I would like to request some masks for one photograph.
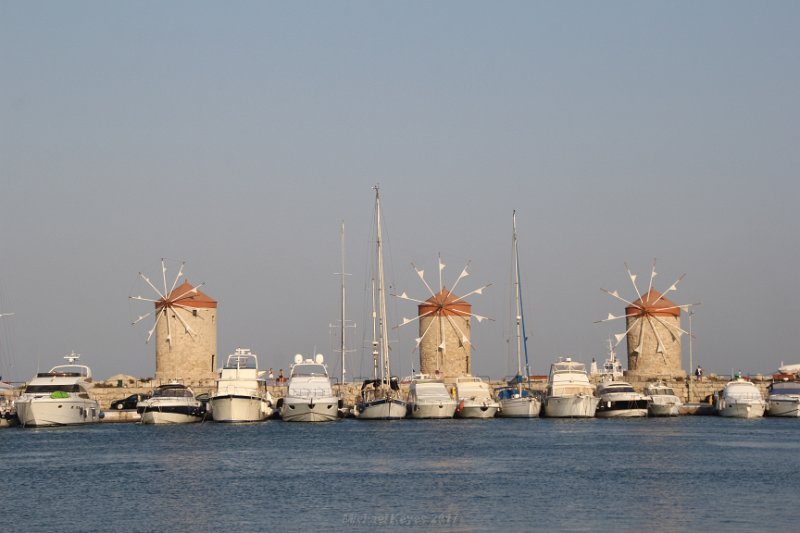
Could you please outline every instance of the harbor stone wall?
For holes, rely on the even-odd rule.
[[[672,387],[676,395],[685,403],[707,403],[709,398],[714,392],[721,391],[731,378],[727,376],[716,376],[712,374],[699,380],[694,377],[688,378],[662,378],[663,382]],[[124,398],[135,393],[151,393],[153,386],[102,387],[96,386],[91,389],[91,398],[99,400],[102,410],[108,410],[112,401]],[[346,405],[354,405],[356,397],[360,394],[361,383],[334,384],[334,391],[340,393]],[[627,375],[622,379],[628,382],[638,391],[642,392],[648,382],[656,381],[656,378],[640,378],[634,375]],[[772,376],[759,376],[748,378],[758,387],[766,400],[767,394],[767,388],[772,381]],[[287,385],[275,385],[268,388],[276,402],[287,394]],[[545,392],[546,384],[546,377],[541,376],[531,379],[531,388],[535,391]],[[214,386],[192,386],[195,394],[210,393],[214,391]],[[492,381],[487,380],[493,389],[505,385],[504,381]],[[591,376],[590,379],[595,385],[601,381],[600,376]],[[401,390],[407,392],[409,384],[401,384]],[[449,389],[453,386],[445,381]]]

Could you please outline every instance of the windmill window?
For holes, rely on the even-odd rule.
[[[196,318],[197,314],[197,309],[193,309],[192,312],[193,316],[195,316]]]

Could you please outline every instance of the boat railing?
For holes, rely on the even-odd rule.
[[[218,388],[216,396],[232,395],[255,396],[259,396],[260,394],[259,390],[255,388],[249,387],[245,387],[230,385],[222,388]]]
[[[289,394],[292,396],[298,396],[308,398],[315,397],[332,396],[332,392],[330,389],[317,387],[318,388],[308,388],[304,387],[302,388],[290,388]]]
[[[763,401],[763,398],[760,393],[738,393],[731,396],[725,396],[726,400],[735,403],[747,402],[756,401]]]

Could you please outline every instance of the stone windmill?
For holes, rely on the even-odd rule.
[[[638,299],[632,301],[621,297],[617,291],[602,290],[614,298],[626,304],[624,315],[616,316],[610,313],[606,319],[597,322],[603,322],[626,318],[626,332],[615,335],[616,341],[615,347],[619,345],[623,339],[627,339],[628,373],[640,376],[662,376],[675,377],[685,375],[681,362],[681,337],[688,333],[680,327],[681,311],[687,311],[693,304],[678,305],[665,297],[668,293],[676,291],[678,283],[683,279],[683,275],[661,294],[653,286],[653,281],[657,274],[653,260],[648,289],[642,294],[636,283],[637,276],[631,272],[626,263],[625,268]]]
[[[427,300],[413,299],[403,292],[398,297],[418,304],[418,315],[413,319],[404,318],[400,326],[419,321],[419,335],[415,340],[420,352],[420,373],[446,378],[462,376],[471,374],[472,367],[471,350],[471,317],[480,322],[488,318],[471,312],[471,305],[464,299],[475,294],[481,294],[491,283],[458,297],[454,291],[460,281],[469,275],[467,263],[450,290],[442,284],[442,275],[445,265],[439,256],[438,264],[439,274],[439,289],[435,293],[424,277],[424,270],[412,266],[430,294]]]
[[[177,379],[193,384],[202,385],[212,383],[215,377],[216,361],[216,314],[217,302],[198,289],[205,283],[194,286],[184,279],[181,283],[185,263],[181,263],[180,267],[171,287],[167,287],[167,268],[166,263],[163,258],[161,262],[163,290],[158,289],[147,276],[140,272],[139,276],[158,297],[131,296],[130,299],[148,302],[154,304],[154,310],[138,317],[133,323],[134,325],[150,316],[154,316],[153,326],[148,332],[146,343],[155,335],[156,341],[156,365],[155,380],[162,382]]]

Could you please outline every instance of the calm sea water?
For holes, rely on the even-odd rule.
[[[5,478],[3,530],[31,532],[160,531],[295,532],[318,531],[583,531],[606,530],[637,531],[797,531],[796,513],[800,499],[795,481],[800,470],[800,420],[769,419],[748,421],[710,417],[683,417],[671,419],[616,420],[468,420],[371,422],[350,420],[326,424],[294,424],[275,421],[249,425],[197,424],[170,427],[112,424],[60,429],[0,429],[0,458]]]

